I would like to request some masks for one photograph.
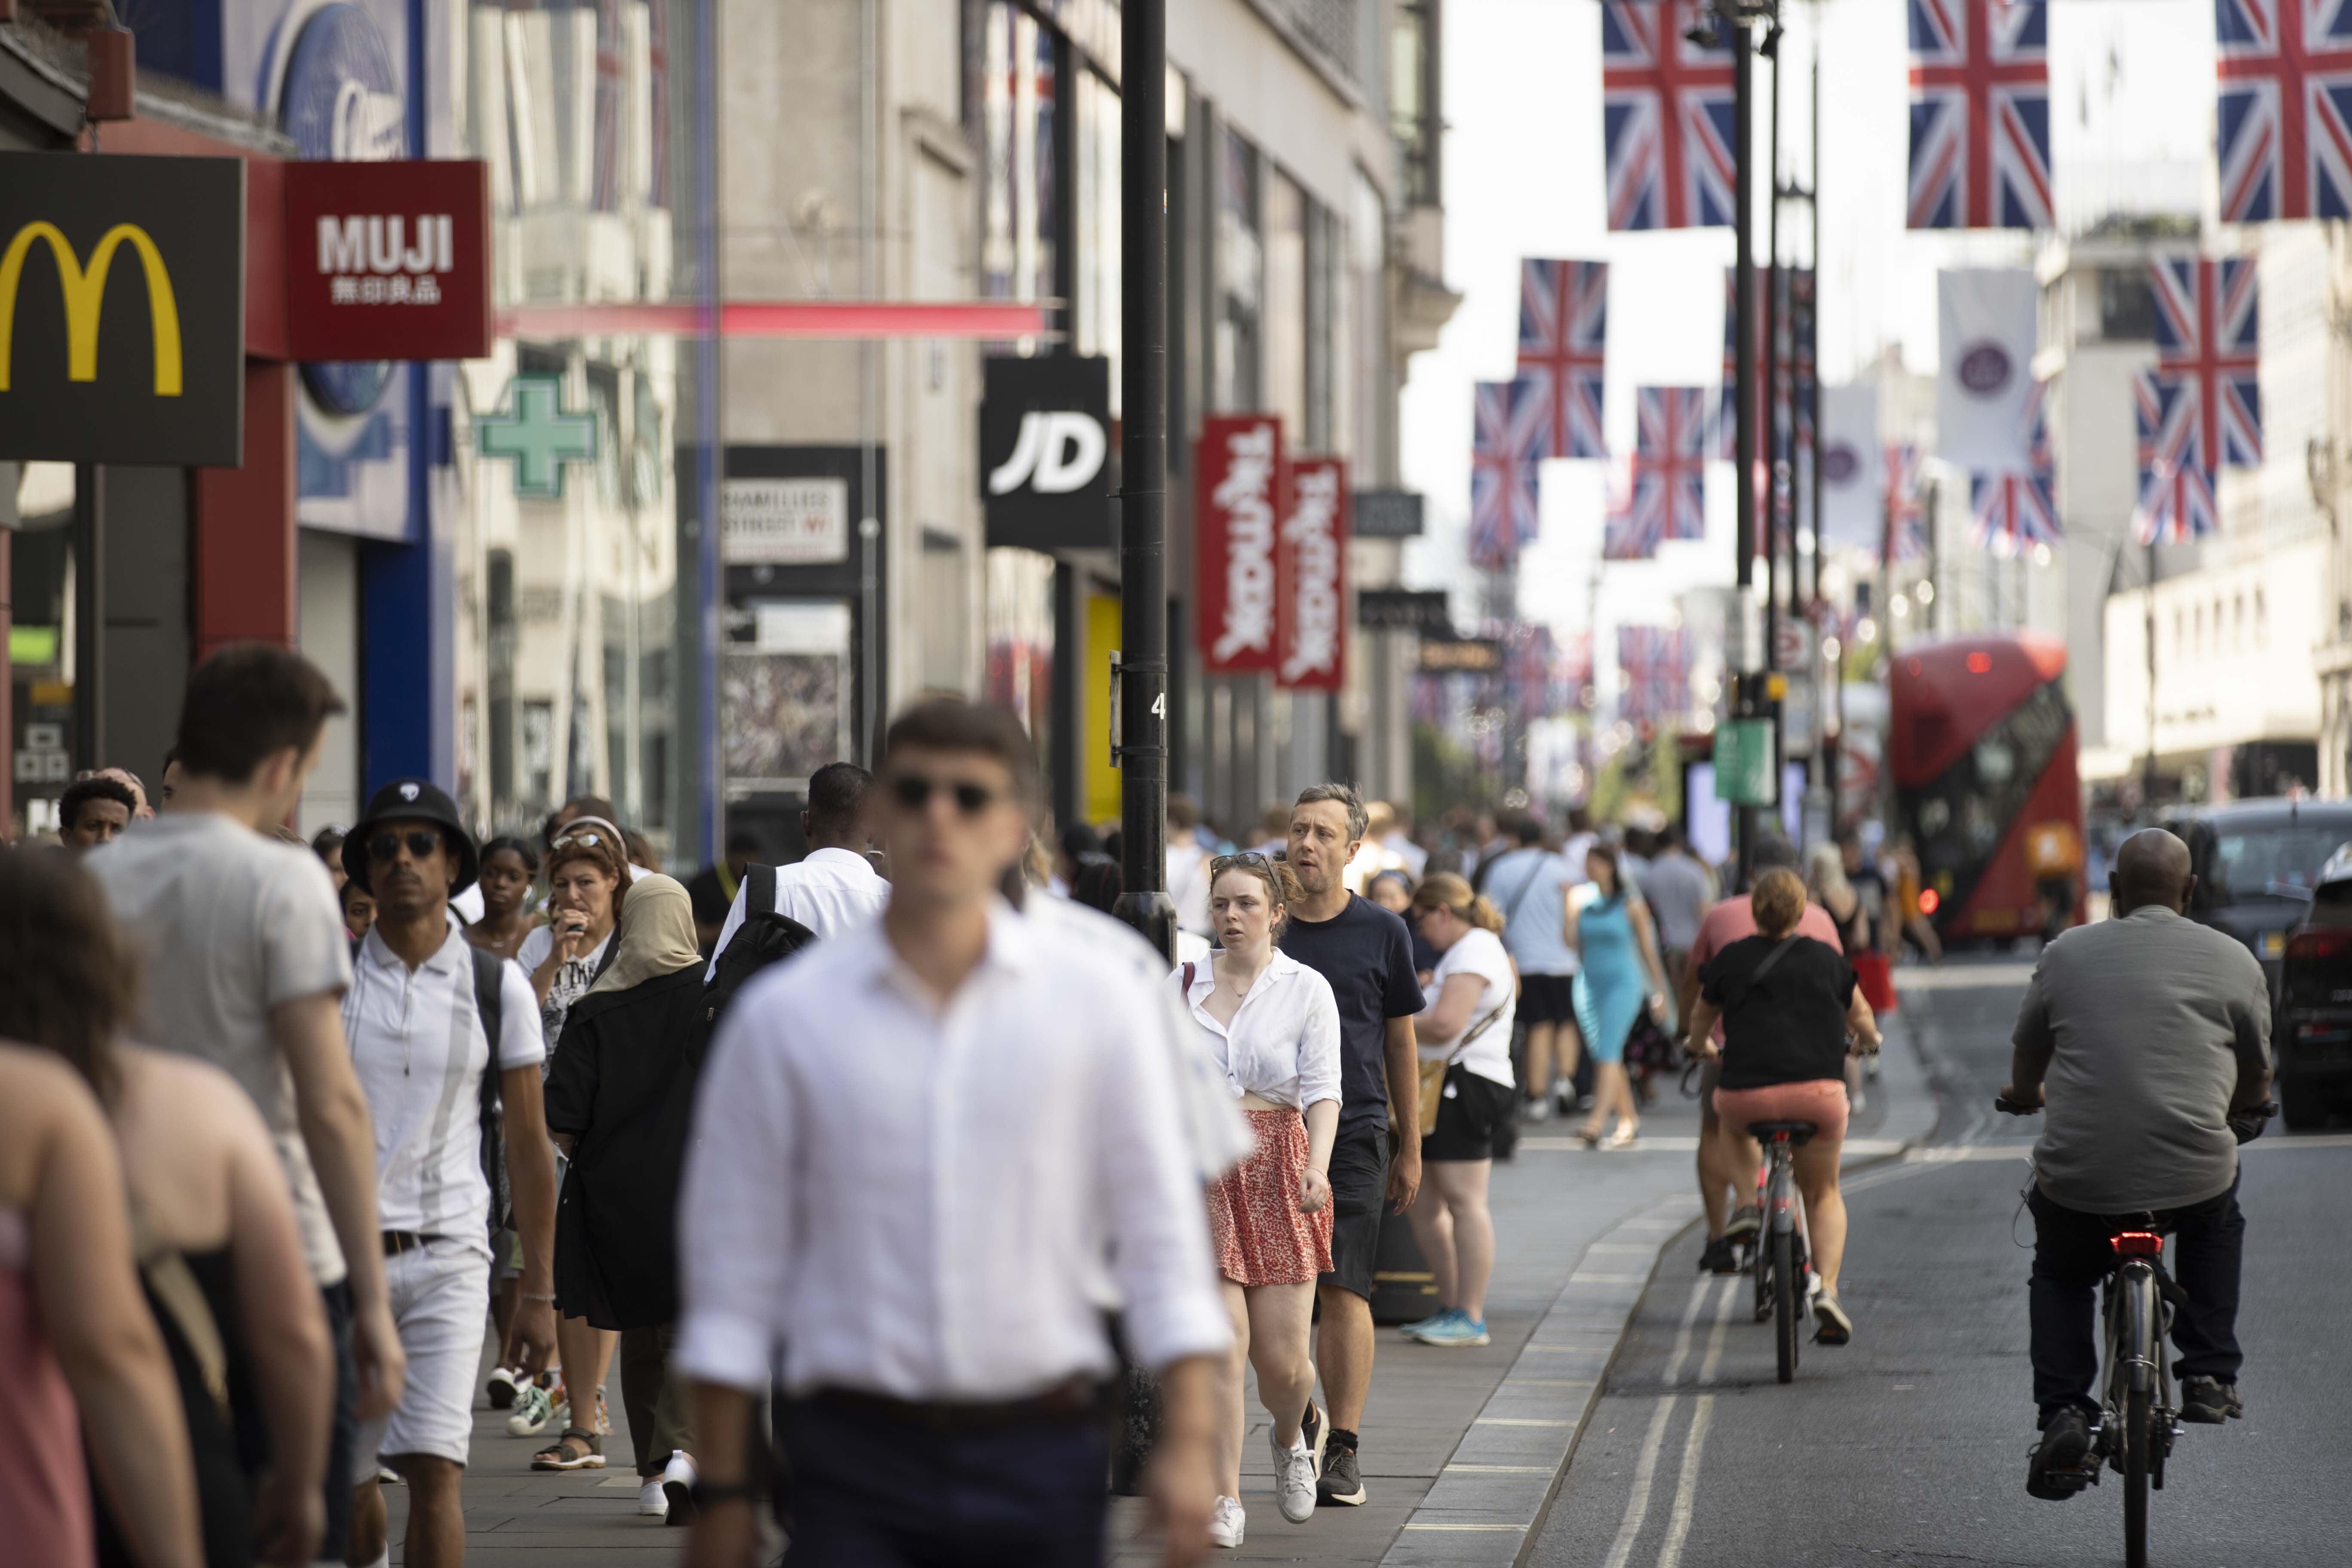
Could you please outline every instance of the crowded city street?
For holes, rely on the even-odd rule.
[[[2340,1568],[2352,1126],[2352,0],[0,0],[0,1568],[1196,1568],[1220,1561],[1475,1568]]]

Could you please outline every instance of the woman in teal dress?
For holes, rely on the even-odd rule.
[[[1631,1147],[1637,1135],[1639,1113],[1622,1054],[1630,1031],[1645,1006],[1664,1024],[1665,986],[1650,912],[1625,879],[1616,847],[1597,842],[1587,853],[1587,870],[1598,897],[1570,900],[1564,934],[1581,960],[1573,992],[1578,1025],[1596,1068],[1591,1117],[1576,1133],[1589,1148],[1602,1147],[1601,1125],[1613,1109],[1618,1119],[1605,1143],[1610,1150]]]

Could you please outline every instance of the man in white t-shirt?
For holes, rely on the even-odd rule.
[[[1204,938],[1211,936],[1208,864],[1211,849],[1200,839],[1198,805],[1187,795],[1171,795],[1167,809],[1166,889],[1174,905],[1179,929]]]
[[[811,849],[800,862],[773,868],[775,894],[772,910],[807,927],[821,939],[830,939],[877,917],[888,901],[889,887],[863,854],[870,839],[866,813],[871,774],[855,763],[836,761],[813,773],[801,824]],[[752,880],[749,874],[740,885],[714,947],[706,976],[715,978],[719,959],[744,921]]]
[[[447,795],[425,781],[407,778],[382,788],[342,848],[346,873],[377,900],[378,919],[359,949],[341,1014],[354,1067],[373,1117],[385,1288],[409,1370],[403,1395],[388,1416],[362,1424],[354,1456],[352,1563],[388,1563],[388,1528],[375,1466],[387,1462],[411,1489],[405,1561],[452,1568],[465,1558],[460,1486],[467,1460],[492,1264],[493,1194],[486,1167],[484,1075],[494,1071],[503,1114],[503,1151],[523,1263],[520,1300],[499,1363],[534,1375],[550,1360],[556,1342],[551,1266],[555,1190],[551,1146],[544,1126],[540,1065],[545,1054],[534,990],[518,965],[480,953],[446,913],[449,897],[475,879],[478,853]]]
[[[1507,828],[1518,847],[1495,858],[1487,867],[1484,891],[1505,919],[1500,940],[1517,966],[1520,984],[1516,1016],[1526,1026],[1526,1095],[1530,1119],[1544,1120],[1551,1114],[1555,1089],[1571,1110],[1574,1099],[1571,1084],[1580,1049],[1572,994],[1581,961],[1565,937],[1568,890],[1587,879],[1580,855],[1574,865],[1543,847],[1544,825],[1529,814],[1510,816]]]

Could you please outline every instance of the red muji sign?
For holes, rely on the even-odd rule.
[[[1208,416],[1203,419],[1195,458],[1195,498],[1197,639],[1205,672],[1219,675],[1274,671],[1278,666],[1277,554],[1279,524],[1289,510],[1280,419],[1272,414]]]
[[[302,361],[464,359],[487,356],[493,342],[488,164],[480,160],[298,163],[285,165],[284,226],[290,357]]]
[[[1289,463],[1290,500],[1280,531],[1276,555],[1276,684],[1286,689],[1337,691],[1343,683],[1348,600],[1347,552],[1350,530],[1349,500],[1344,459],[1335,457],[1300,457]]]

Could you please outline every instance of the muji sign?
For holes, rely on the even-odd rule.
[[[1282,524],[1276,554],[1276,684],[1290,689],[1337,690],[1343,685],[1348,599],[1347,550],[1349,532],[1349,500],[1344,459],[1334,457],[1300,457],[1290,463],[1291,504]]]
[[[488,165],[479,160],[299,163],[285,165],[284,222],[289,330],[293,357],[303,361],[479,358],[489,353],[493,336]]]
[[[1237,674],[1276,670],[1277,667],[1277,531],[1289,508],[1280,420],[1271,414],[1205,416],[1195,460],[1197,645],[1207,674]]]

